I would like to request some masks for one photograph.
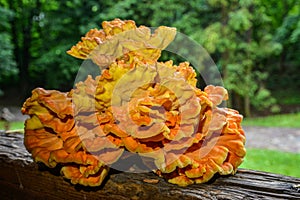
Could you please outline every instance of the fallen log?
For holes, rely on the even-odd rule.
[[[216,176],[213,180],[208,183],[204,184],[191,185],[187,187],[181,187],[168,183],[163,179],[151,173],[128,173],[112,171],[102,186],[93,188],[72,184],[59,175],[59,168],[49,169],[41,165],[34,163],[30,155],[26,150],[23,144],[23,134],[12,133],[10,134],[0,133],[0,161],[1,165],[0,176],[0,193],[1,199],[300,199],[300,179],[292,177],[258,171],[239,169],[236,175],[232,176]]]

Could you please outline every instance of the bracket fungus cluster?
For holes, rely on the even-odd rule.
[[[75,87],[69,92],[62,92],[37,88],[32,91],[32,96],[26,100],[22,108],[22,113],[31,116],[26,120],[24,144],[36,162],[41,162],[51,168],[61,165],[61,174],[73,183],[88,186],[100,186],[112,165],[133,155],[138,155],[145,166],[172,183],[184,186],[195,183],[201,183],[209,181],[216,173],[223,175],[234,174],[245,156],[245,137],[241,125],[242,117],[237,111],[227,108],[218,107],[222,101],[228,98],[227,90],[222,87],[209,85],[203,91],[196,87],[196,73],[187,61],[175,66],[172,61],[158,62],[162,50],[172,42],[176,34],[176,29],[162,26],[157,28],[153,33],[148,27],[143,26],[137,27],[133,21],[116,19],[109,22],[102,22],[102,30],[92,29],[74,46],[67,53],[77,58],[92,60],[101,70],[101,74],[95,77],[87,76],[86,80],[76,83]]]

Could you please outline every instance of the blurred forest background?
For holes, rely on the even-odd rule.
[[[275,113],[300,112],[300,72],[300,0],[294,0],[192,0],[188,1],[170,0],[155,0],[151,1],[131,0],[104,1],[88,0],[0,0],[0,37],[1,41],[0,56],[0,105],[20,105],[30,95],[30,91],[36,87],[66,91],[72,88],[78,70],[82,61],[65,54],[90,28],[101,28],[101,22],[118,18],[135,20],[137,25],[143,25],[155,27],[162,25],[176,27],[178,31],[185,34],[199,43],[208,51],[221,72],[225,87],[229,90],[231,99],[228,105],[237,109],[246,116],[264,115]]]

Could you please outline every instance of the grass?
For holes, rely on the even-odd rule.
[[[272,150],[254,149],[247,149],[247,154],[244,161],[240,167],[241,168],[243,168],[263,171],[275,173],[290,176],[296,177],[300,178],[300,172],[299,168],[300,158],[300,154],[298,154],[276,151]]]
[[[11,122],[10,125],[10,130],[24,129],[24,122],[22,121],[17,121],[15,122]],[[4,126],[4,122],[2,121],[0,121],[0,130],[4,130],[5,129]]]
[[[255,149],[247,149],[247,154],[245,160],[240,167],[243,168],[263,171],[292,176],[300,178],[300,172],[299,168],[300,158],[300,154],[290,153],[277,151],[273,150]],[[300,113],[293,114],[283,114],[264,117],[250,118],[245,118],[243,121],[243,126],[252,126],[275,127],[287,127],[300,128]]]
[[[242,125],[247,126],[255,126],[274,127],[291,127],[300,128],[300,122],[299,124],[300,118],[300,111],[299,113],[291,114],[286,114],[274,115],[265,117],[249,118],[245,118],[243,121]]]

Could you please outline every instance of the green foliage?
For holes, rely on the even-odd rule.
[[[272,150],[256,149],[247,149],[247,154],[244,161],[240,167],[240,168],[244,168],[263,171],[275,173],[284,175],[297,177],[300,178],[300,171],[298,170],[300,161],[300,154],[298,154],[276,151]]]
[[[300,105],[300,94],[299,92],[295,92],[293,88],[285,88],[287,89],[278,90],[274,91],[274,98],[276,98],[280,104],[280,105],[287,106],[295,106]]]
[[[273,24],[272,28],[272,32],[274,32],[273,40],[278,42],[282,44],[282,50],[280,54],[273,58],[268,62],[273,64],[268,68],[269,73],[273,75],[266,82],[269,88],[273,90],[283,90],[290,89],[297,90],[300,86],[300,80],[298,76],[299,72],[300,55],[300,34],[300,2],[296,0],[277,1],[273,0],[269,3],[265,3],[267,8],[266,13],[272,16],[271,20]],[[277,62],[272,62],[272,60],[277,60]]]
[[[269,108],[273,109],[278,105],[275,105],[276,101],[277,100],[273,97],[271,95],[270,91],[262,87],[260,87],[256,93],[250,97],[252,103],[257,109],[261,111],[262,110],[265,108]]]
[[[238,108],[246,115],[250,115],[249,111],[251,105],[256,109],[265,109],[275,105],[275,99],[271,97],[271,93],[265,88],[263,83],[267,79],[268,75],[267,71],[259,64],[267,58],[280,53],[282,48],[279,42],[273,41],[271,32],[266,32],[271,25],[268,16],[262,12],[264,6],[258,1],[243,1],[239,3],[233,0],[224,2],[216,0],[208,1],[210,5],[216,8],[222,16],[221,20],[217,19],[205,28],[203,32],[204,33],[201,41],[205,48],[211,53],[217,55],[219,59],[217,64],[221,66],[225,87],[231,91],[237,94],[245,100],[244,108]],[[250,105],[245,101],[251,101]]]
[[[256,0],[206,0],[176,1],[166,0],[141,1],[135,0],[99,1],[93,0],[89,1],[71,0],[64,1],[54,0],[50,1],[40,0],[0,0],[1,9],[0,24],[1,47],[0,52],[0,83],[10,85],[12,81],[18,81],[22,87],[28,90],[38,86],[66,90],[71,88],[77,72],[82,61],[69,56],[65,53],[91,28],[100,28],[102,21],[118,18],[135,20],[137,25],[158,26],[163,25],[176,27],[178,31],[183,33],[202,45],[211,55],[221,72],[224,80],[225,87],[229,90],[231,98],[230,106],[236,108],[246,115],[250,115],[250,108],[254,107],[256,110],[271,109],[276,110],[276,102],[272,95],[273,91],[279,88],[290,88],[295,89],[300,87],[299,70],[300,56],[300,3],[296,0],[279,1],[275,0],[264,1]],[[183,59],[164,52],[162,60],[175,59],[175,64]],[[185,53],[187,47],[180,50]]]
[[[0,36],[1,40],[0,61],[0,83],[1,85],[6,83],[15,78],[18,72],[18,70],[16,67],[16,63],[13,56],[13,45],[11,35],[6,31],[11,29],[9,21],[13,16],[13,13],[9,10],[2,7],[0,7],[0,14],[1,12],[0,19]],[[0,96],[3,95],[1,88],[0,89]]]
[[[34,78],[35,82],[39,84],[44,85],[44,87],[52,89],[54,88],[58,89],[67,90],[72,87],[75,79],[75,77],[80,65],[80,61],[77,59],[75,59],[66,54],[66,51],[71,47],[68,45],[62,45],[60,44],[55,47],[44,53],[34,61],[30,67],[30,77]],[[52,73],[55,71],[60,73]],[[55,59],[48,59],[53,58]]]
[[[81,18],[85,20],[83,11],[75,9],[84,5],[84,4],[79,1],[52,1],[51,5],[46,4],[41,6],[41,12],[34,23],[33,29],[36,35],[32,40],[37,44],[31,48],[31,54],[33,57],[32,62],[29,68],[30,75],[35,81],[35,83],[47,88],[52,88],[66,90],[72,87],[77,71],[80,65],[80,61],[67,55],[66,51],[72,47],[72,45],[76,43],[81,34],[80,32],[81,24]],[[65,12],[61,12],[61,10],[65,10]],[[60,72],[58,73],[52,73],[54,72]]]

